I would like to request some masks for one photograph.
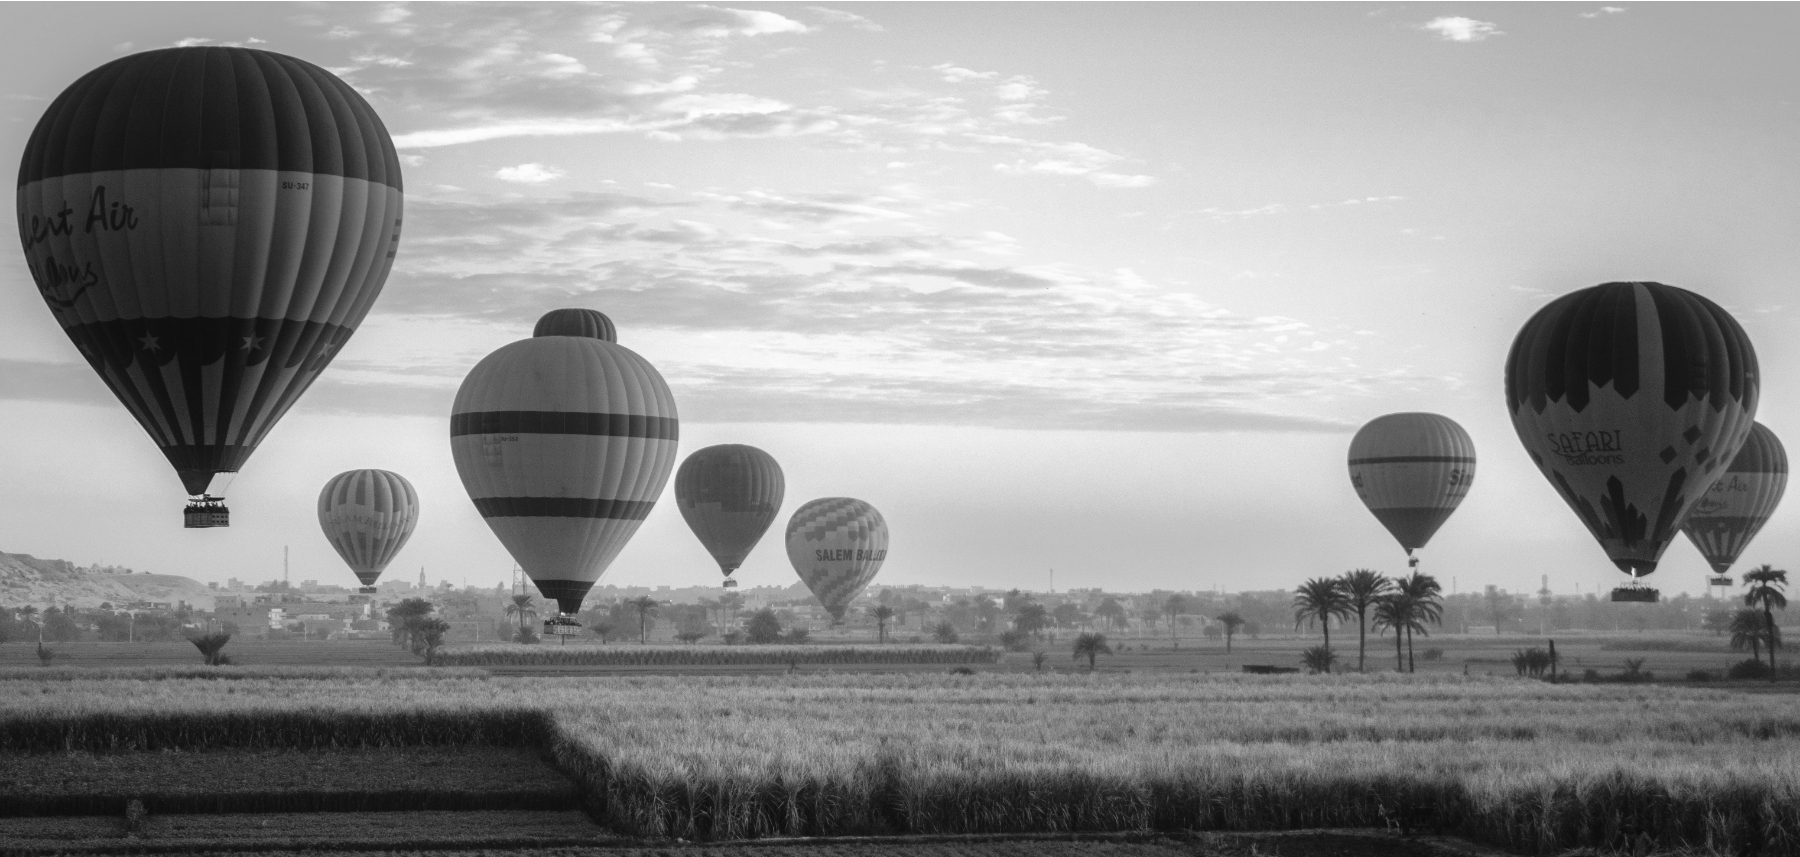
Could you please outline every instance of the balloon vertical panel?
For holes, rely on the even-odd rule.
[[[53,101],[33,131],[21,161],[17,208],[27,263],[39,291],[67,335],[170,460],[190,494],[202,493],[214,473],[236,471],[334,356],[370,309],[395,258],[404,201],[398,159],[385,129],[361,96],[329,72],[301,60],[252,49],[204,47],[150,51],[116,60],[79,79]]]
[[[677,506],[684,519],[727,577],[744,562],[747,556],[777,517],[785,491],[785,480],[779,464],[767,452],[748,445],[724,444],[699,449],[683,461],[676,474],[675,493]]]
[[[1686,517],[1749,436],[1758,400],[1760,379],[1754,350],[1738,322],[1712,301],[1687,291],[1654,282],[1607,283],[1560,297],[1536,313],[1518,333],[1506,363],[1507,404],[1520,439],[1533,460],[1620,570],[1638,576],[1653,572],[1662,553]]]

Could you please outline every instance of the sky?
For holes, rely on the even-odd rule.
[[[314,499],[331,475],[360,466],[396,470],[420,490],[422,522],[388,574],[484,585],[507,580],[512,563],[463,492],[448,451],[449,402],[467,370],[557,306],[595,307],[667,378],[680,409],[682,455],[713,443],[753,443],[777,457],[788,479],[783,515],[736,576],[748,586],[792,583],[779,532],[791,511],[815,496],[857,496],[881,509],[892,533],[880,583],[1043,589],[1062,588],[1268,590],[1359,567],[1403,573],[1404,555],[1350,488],[1344,453],[1359,424],[1395,410],[1444,413],[1473,435],[1480,479],[1421,558],[1450,587],[1591,593],[1623,580],[1523,452],[1504,409],[1501,363],[1519,326],[1552,297],[1604,281],[1650,279],[1696,290],[1730,310],[1756,343],[1765,384],[1758,419],[1782,436],[1798,425],[1800,166],[1800,67],[1790,46],[1800,9],[1788,4],[1465,4],[1416,3],[437,4],[7,4],[0,7],[0,153],[19,153],[48,101],[87,70],[130,52],[180,45],[249,45],[328,67],[361,91],[385,122],[404,161],[406,223],[394,269],[368,320],[233,482],[229,530],[182,530],[180,481],[55,325],[17,252],[0,262],[0,428],[10,440],[0,550],[219,580],[279,577],[285,545],[295,580],[354,583],[318,529]],[[673,507],[674,481],[601,584],[703,586],[719,574]],[[1782,564],[1800,548],[1794,504],[1778,511],[1741,562]],[[1650,583],[1700,593],[1705,563],[1679,539]]]

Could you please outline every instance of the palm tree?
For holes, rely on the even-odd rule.
[[[1293,604],[1296,618],[1296,630],[1303,624],[1310,626],[1314,620],[1321,622],[1324,635],[1324,647],[1329,650],[1329,625],[1332,618],[1346,619],[1350,611],[1350,602],[1339,581],[1331,578],[1313,578],[1297,588]]]
[[[1177,635],[1177,624],[1176,617],[1188,609],[1188,605],[1186,597],[1178,593],[1170,596],[1164,604],[1161,610],[1167,615],[1174,649],[1179,649],[1179,639]]]
[[[1728,629],[1731,635],[1729,645],[1733,651],[1752,650],[1754,659],[1760,664],[1760,655],[1764,633],[1766,629],[1762,616],[1752,609],[1739,609],[1733,616],[1729,624]]]
[[[1376,628],[1383,633],[1390,628],[1396,631],[1396,672],[1405,672],[1403,641],[1406,628],[1416,621],[1413,617],[1413,600],[1400,592],[1386,594],[1374,604],[1374,623]]]
[[[647,595],[625,602],[628,606],[636,611],[640,620],[640,644],[647,644],[647,618],[656,615],[659,606],[657,602]]]
[[[1760,606],[1763,611],[1765,630],[1764,641],[1770,653],[1770,681],[1775,682],[1776,659],[1775,653],[1779,640],[1772,613],[1772,609],[1785,609],[1787,602],[1782,592],[1786,583],[1786,572],[1765,564],[1743,574],[1743,582],[1750,587],[1745,596],[1745,604],[1753,608]]]
[[[1233,637],[1238,630],[1245,622],[1242,616],[1234,611],[1229,611],[1214,618],[1224,626],[1224,631],[1228,654],[1231,650]]]
[[[895,614],[894,609],[885,604],[881,604],[869,610],[869,614],[878,621],[878,641],[885,644],[885,625]]]
[[[1104,634],[1093,632],[1084,632],[1077,637],[1073,646],[1073,657],[1076,661],[1085,656],[1089,661],[1090,673],[1096,669],[1096,657],[1101,654],[1111,654],[1112,652]]]
[[[1396,585],[1399,593],[1410,599],[1409,621],[1403,629],[1406,636],[1408,672],[1416,672],[1412,639],[1415,631],[1421,635],[1429,635],[1426,624],[1437,625],[1442,622],[1441,585],[1434,577],[1415,571],[1406,577],[1399,580]]]
[[[1346,573],[1340,577],[1340,584],[1358,618],[1359,628],[1359,649],[1358,672],[1364,671],[1366,655],[1366,611],[1381,597],[1393,589],[1393,582],[1378,572],[1367,569],[1357,569]]]
[[[534,597],[528,594],[520,593],[512,595],[512,603],[506,606],[506,615],[510,618],[516,617],[518,625],[518,642],[527,642],[525,627],[527,616],[535,620],[539,615],[534,603]]]

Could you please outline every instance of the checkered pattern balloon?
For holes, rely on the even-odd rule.
[[[802,580],[837,621],[841,621],[850,604],[875,576],[884,561],[888,544],[888,532],[884,519],[874,507],[861,500],[840,497],[816,499],[805,504],[791,518],[786,531],[786,544],[791,563]]]

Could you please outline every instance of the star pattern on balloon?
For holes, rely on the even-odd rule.
[[[243,336],[240,350],[247,351],[260,350],[263,346],[263,342],[266,337],[260,336]]]
[[[143,337],[139,337],[137,341],[141,343],[144,349],[153,352],[160,351],[161,347],[158,343],[158,337],[153,334],[147,333]]]

